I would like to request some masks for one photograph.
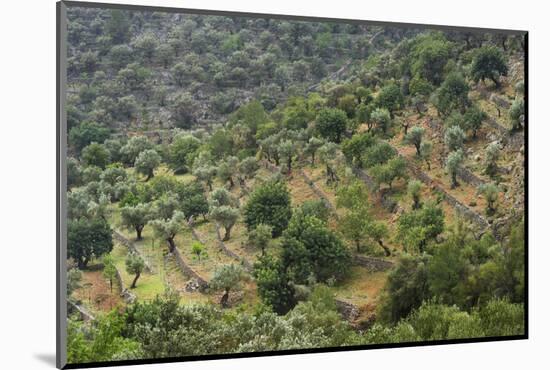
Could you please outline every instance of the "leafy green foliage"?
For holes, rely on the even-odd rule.
[[[102,261],[103,265],[103,269],[102,273],[104,277],[108,280],[109,280],[111,293],[112,293],[113,287],[113,281],[116,277],[117,272],[113,257],[109,254],[105,254],[107,255],[104,255]]]
[[[471,74],[472,80],[476,83],[481,80],[489,79],[493,81],[498,88],[501,85],[499,80],[500,76],[506,76],[508,71],[507,64],[503,54],[500,49],[494,46],[484,46],[475,51],[471,67]]]
[[[268,247],[271,241],[272,237],[272,227],[264,224],[258,224],[256,227],[248,232],[248,243],[252,246],[256,248],[261,250],[263,256],[265,254],[266,248]]]
[[[161,158],[159,154],[153,149],[148,149],[140,152],[135,161],[134,165],[137,172],[146,175],[146,182],[154,176],[154,170],[159,166],[161,162]]]
[[[414,179],[410,180],[407,186],[407,191],[408,195],[412,198],[413,202],[412,208],[415,209],[419,209],[421,205],[420,200],[420,196],[422,189],[422,182],[418,180]]]
[[[331,141],[338,143],[340,142],[342,136],[346,129],[347,119],[346,113],[340,109],[332,108],[323,108],[319,113],[317,117],[316,124],[317,129],[320,135],[324,138]]]
[[[189,135],[176,135],[169,147],[169,158],[171,167],[177,172],[189,171],[192,168],[193,162],[197,155],[197,152],[201,144],[200,140],[193,136]]]
[[[487,146],[485,153],[485,162],[484,160],[485,168],[485,173],[491,176],[495,176],[498,171],[498,164],[497,164],[500,154],[500,146],[496,143],[492,143]]]
[[[387,110],[392,117],[394,112],[402,107],[404,98],[398,85],[390,83],[384,86],[380,91],[375,100],[375,104],[380,108]]]
[[[434,85],[438,85],[444,80],[444,68],[451,55],[452,44],[439,34],[419,35],[413,48],[412,53],[413,60],[412,67],[413,74],[420,76]]]
[[[398,237],[406,249],[410,252],[418,251],[422,253],[425,249],[428,242],[433,241],[437,236],[443,232],[444,228],[444,215],[442,209],[433,204],[427,203],[421,208],[401,215],[398,221]]]
[[[415,256],[405,255],[400,258],[398,263],[394,269],[389,274],[379,311],[380,316],[383,321],[394,323],[407,316],[413,310],[419,307],[423,301],[429,297],[428,284],[427,285],[428,274],[427,270],[428,256]]]
[[[363,153],[370,147],[375,144],[376,140],[371,134],[367,133],[359,133],[354,135],[349,139],[344,140],[341,145],[343,154],[349,162],[358,166],[359,167],[363,167]]]
[[[284,232],[282,244],[283,250],[282,263],[297,283],[306,283],[311,277],[320,282],[325,282],[331,279],[339,280],[345,276],[350,259],[350,255],[337,235],[330,231],[324,223],[315,217],[296,211],[292,217],[288,229]]]
[[[462,75],[458,73],[450,73],[440,87],[436,91],[434,104],[440,114],[447,116],[452,112],[457,110],[461,112],[464,112],[469,103],[468,95],[469,87]]]
[[[85,121],[78,126],[72,128],[69,132],[69,144],[72,145],[79,151],[88,145],[93,142],[101,144],[109,137],[109,129],[98,123]]]
[[[489,217],[494,214],[496,210],[496,204],[499,198],[500,191],[496,185],[492,183],[483,184],[478,187],[478,193],[482,194],[485,199],[487,203],[486,212]]]
[[[462,149],[457,150],[452,152],[448,155],[446,162],[446,171],[450,174],[451,178],[451,188],[458,186],[457,175],[458,170],[462,163],[464,158],[464,155]]]
[[[101,219],[81,219],[69,220],[68,226],[67,247],[68,258],[73,258],[81,269],[86,267],[89,261],[93,258],[98,258],[112,250],[113,244],[112,240],[111,229],[108,223]]]
[[[253,229],[260,224],[270,225],[273,229],[273,236],[276,237],[281,235],[283,231],[287,227],[291,214],[290,195],[284,183],[280,182],[272,181],[257,187],[252,193],[244,208],[244,220],[249,231]]]
[[[522,122],[521,117],[525,115],[524,102],[525,101],[521,98],[516,98],[512,104],[509,110],[509,117],[512,123],[512,130],[518,130],[521,126]]]

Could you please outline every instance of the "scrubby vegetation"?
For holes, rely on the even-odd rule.
[[[66,292],[74,310],[68,318],[68,358],[71,363],[131,359],[517,335],[524,334],[524,147],[523,41],[522,36],[346,24],[95,9],[70,7],[68,14],[68,141],[67,164],[69,285]]]

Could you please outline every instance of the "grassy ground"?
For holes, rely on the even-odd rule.
[[[331,288],[338,299],[351,303],[361,308],[370,305],[376,305],[378,299],[387,279],[387,272],[370,272],[358,266],[355,266],[350,269],[350,274],[348,278],[341,283],[336,285]]]

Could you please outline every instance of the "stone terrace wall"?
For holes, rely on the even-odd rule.
[[[221,250],[228,256],[236,260],[241,263],[247,271],[252,271],[252,265],[249,261],[242,257],[237,254],[227,247],[223,241],[221,235],[219,226],[216,222],[216,231],[218,243]]]
[[[203,278],[189,266],[185,262],[181,254],[177,248],[175,248],[173,254],[174,257],[178,266],[182,271],[188,277],[196,280],[199,286],[201,291],[205,290],[208,286],[208,282]]]
[[[113,230],[113,235],[114,239],[123,245],[128,248],[128,250],[132,253],[134,253],[142,258],[144,262],[145,268],[145,270],[151,273],[153,273],[154,272],[152,268],[147,260],[140,252],[136,247],[135,244],[128,239],[124,236],[118,231],[117,230]]]
[[[463,181],[468,184],[475,187],[485,184],[485,182],[470,171],[464,167],[460,167],[457,172],[457,176]]]
[[[326,207],[332,211],[336,219],[338,219],[338,216],[336,212],[336,208],[325,195],[322,190],[318,188],[318,187],[306,174],[301,168],[299,171],[300,175],[304,178],[305,182],[309,185],[313,192],[322,200]]]
[[[502,136],[502,140],[503,144],[508,145],[513,149],[518,150],[524,145],[525,139],[524,132],[520,131],[511,133],[509,129],[501,125],[493,118],[489,117],[486,121],[490,126],[498,130],[501,136]]]
[[[460,214],[464,216],[469,220],[473,222],[483,230],[485,230],[489,225],[485,218],[479,214],[463,204],[451,195],[444,189],[432,181],[432,180],[427,174],[413,166],[409,166],[414,175],[421,181],[428,186],[433,186],[437,190],[443,194],[444,200],[456,209]]]
[[[67,300],[68,308],[68,312],[78,312],[78,313],[83,321],[92,321],[96,318],[83,307],[70,300]]]
[[[472,172],[465,168],[460,168],[457,172],[457,176],[463,181],[475,187],[477,187],[485,183],[483,180],[478,177]],[[427,122],[429,127],[443,137],[444,135],[444,126],[442,122],[428,117]],[[444,166],[444,161],[441,165]]]
[[[395,264],[391,261],[378,258],[356,255],[354,257],[354,262],[358,265],[366,269],[371,272],[376,272],[385,271],[391,269]]]
[[[377,187],[373,179],[363,170],[357,167],[353,167],[353,173],[364,182],[367,186],[369,190],[369,191],[374,192],[378,191]]]
[[[350,303],[337,299],[335,299],[336,306],[338,311],[345,320],[352,322],[356,320],[359,316],[360,312],[357,306],[354,305]]]
[[[118,285],[120,289],[120,295],[124,300],[127,303],[131,303],[135,302],[136,298],[137,298],[136,295],[129,290],[124,287],[124,284],[120,272],[116,266],[115,267],[116,273],[115,277]]]

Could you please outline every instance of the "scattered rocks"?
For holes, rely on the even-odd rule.
[[[370,272],[374,272],[385,271],[392,268],[395,264],[391,261],[379,258],[363,256],[356,255],[354,258],[356,264],[365,268]]]
[[[197,280],[195,279],[191,279],[185,284],[184,289],[187,292],[194,292],[199,291],[201,290],[201,286]]]
[[[492,102],[500,108],[508,109],[510,106],[511,105],[509,101],[506,99],[496,94],[491,94],[490,99],[491,103]]]
[[[127,289],[123,289],[123,290],[120,295],[127,304],[131,304],[135,302],[136,298],[137,298],[136,295]]]
[[[350,303],[340,300],[336,299],[335,301],[337,308],[338,312],[341,314],[344,319],[351,322],[351,321],[355,321],[359,316],[360,312],[358,308],[354,305]]]

